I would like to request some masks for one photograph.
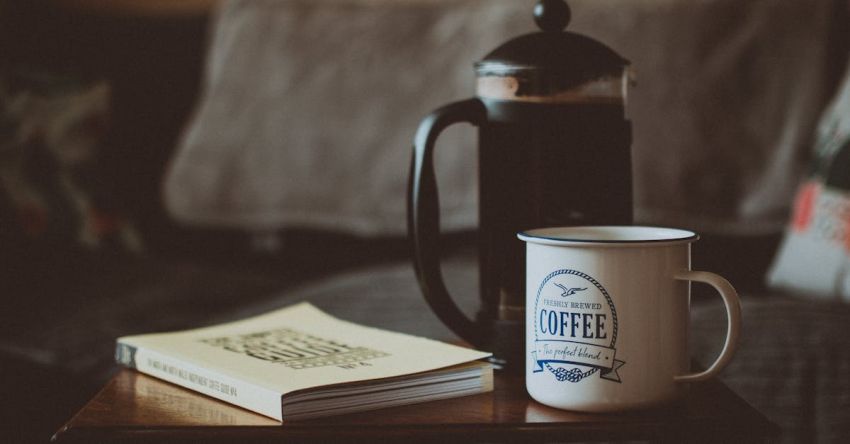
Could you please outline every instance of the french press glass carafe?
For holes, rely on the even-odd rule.
[[[623,113],[629,79],[628,61],[596,40],[564,30],[572,15],[564,0],[543,0],[535,4],[534,19],[542,31],[517,37],[500,46],[475,65],[477,81],[476,97],[447,105],[432,112],[422,122],[416,134],[408,198],[408,221],[417,277],[425,298],[438,317],[463,339],[494,353],[494,361],[521,370],[523,366],[525,249],[515,234],[521,230],[550,226],[585,225],[619,225],[632,224],[631,125]],[[478,127],[480,296],[482,304],[475,320],[469,318],[455,305],[442,279],[439,260],[439,203],[433,163],[434,144],[441,131],[450,125],[466,121]]]

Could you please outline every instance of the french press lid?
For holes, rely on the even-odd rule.
[[[542,31],[523,35],[504,43],[475,64],[477,79],[477,94],[479,98],[544,103],[624,103],[628,78],[629,61],[607,46],[592,38],[564,30],[571,19],[571,12],[565,0],[540,0],[534,7],[534,20]]]

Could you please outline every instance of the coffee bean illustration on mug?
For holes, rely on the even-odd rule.
[[[560,269],[548,274],[539,285],[534,306],[534,320],[535,346],[530,351],[534,364],[534,373],[549,372],[555,380],[567,383],[580,383],[587,378],[596,377],[615,383],[622,382],[617,370],[625,364],[624,360],[616,355],[616,346],[619,329],[615,302],[603,285],[591,276],[578,270]]]

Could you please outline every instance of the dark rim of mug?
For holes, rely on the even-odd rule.
[[[626,244],[630,245],[647,244],[678,243],[692,242],[699,239],[699,235],[689,230],[668,227],[648,226],[573,226],[540,228],[528,230],[517,233],[518,239],[528,242],[535,242],[535,240],[540,240],[566,244],[571,243],[586,244],[590,245],[595,244]],[[681,236],[676,236],[657,239],[585,239],[569,237],[569,235],[561,236],[548,236],[533,233],[545,230],[615,229],[630,229],[654,230],[666,230],[681,233]]]

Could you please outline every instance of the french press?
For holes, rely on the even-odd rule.
[[[416,134],[408,195],[408,227],[413,246],[414,265],[419,285],[429,305],[441,320],[463,339],[494,353],[494,362],[519,371],[524,368],[524,300],[525,252],[523,243],[515,237],[518,231],[549,226],[588,225],[625,225],[632,224],[631,125],[624,112],[629,76],[629,62],[605,45],[593,39],[564,30],[572,15],[564,0],[541,0],[534,6],[534,19],[542,31],[523,35],[500,46],[474,65],[477,79],[476,97],[446,105],[432,112],[421,123]],[[443,281],[439,259],[439,203],[433,160],[435,140],[446,127],[463,121],[479,127],[479,217],[478,244],[481,307],[475,320],[468,318],[453,301]]]

